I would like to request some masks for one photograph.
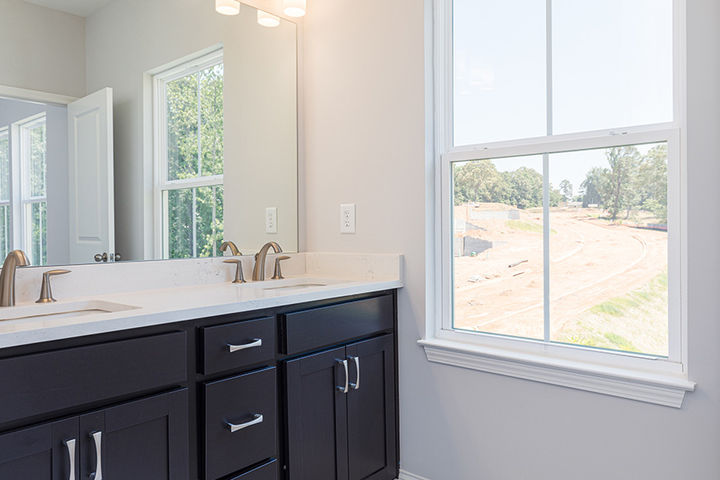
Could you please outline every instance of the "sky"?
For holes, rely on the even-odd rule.
[[[672,28],[672,0],[552,0],[552,133],[561,134],[673,121]],[[549,133],[547,106],[547,67],[546,0],[454,0],[454,117],[456,146],[544,136]],[[550,181],[556,188],[564,177],[577,189],[590,167],[605,165],[603,151],[571,153],[551,156]],[[513,170],[521,165],[541,170],[542,161],[535,158],[497,160],[496,164],[499,170]]]

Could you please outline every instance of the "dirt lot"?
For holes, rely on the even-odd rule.
[[[598,218],[601,213],[598,209],[559,208],[551,210],[550,260],[551,336],[553,340],[667,355],[667,320],[666,289],[659,280],[667,270],[667,233],[614,224]],[[491,240],[493,247],[474,256],[456,257],[454,273],[455,289],[455,327],[466,329],[535,338],[543,338],[543,291],[542,212],[521,211],[519,219],[494,218],[470,221],[465,235]]]

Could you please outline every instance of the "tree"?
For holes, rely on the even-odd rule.
[[[504,193],[503,178],[490,160],[480,160],[454,166],[454,182],[455,204],[458,205],[469,202],[501,202],[505,195]]]
[[[639,208],[651,212],[657,217],[659,222],[663,223],[667,223],[667,144],[662,144],[652,148],[644,158],[639,168],[636,176],[635,187],[638,195],[637,204]]]
[[[501,175],[505,182],[506,188],[506,197],[504,202],[517,207],[517,208],[524,209],[542,206],[543,198],[543,178],[541,174],[533,169],[525,167],[521,167],[516,170],[508,172],[502,172]]]
[[[587,208],[590,204],[598,204],[603,205],[603,199],[600,192],[605,191],[604,185],[608,180],[608,170],[600,167],[593,167],[586,175],[585,179],[581,184],[583,208]]]
[[[641,157],[639,152],[635,146],[611,147],[606,152],[606,158],[610,166],[609,175],[607,181],[602,183],[600,193],[604,207],[608,212],[612,220],[616,220],[622,211],[626,211],[626,218],[629,218],[631,210],[635,204],[637,193],[634,180],[640,165]]]
[[[571,201],[573,196],[573,187],[570,181],[565,179],[560,182],[559,187],[561,193],[566,201]]]

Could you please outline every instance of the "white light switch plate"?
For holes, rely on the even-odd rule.
[[[278,232],[277,219],[278,215],[278,211],[277,207],[267,207],[265,217],[265,233],[269,233],[273,234]]]
[[[355,204],[340,204],[340,232],[347,234],[354,234],[356,231],[356,209]]]

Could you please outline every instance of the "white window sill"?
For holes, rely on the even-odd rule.
[[[575,361],[530,353],[518,352],[448,340],[431,338],[419,340],[419,344],[423,346],[429,361],[518,378],[557,385],[660,405],[681,408],[685,393],[695,390],[695,383],[689,380],[683,375],[676,374],[654,373]]]

